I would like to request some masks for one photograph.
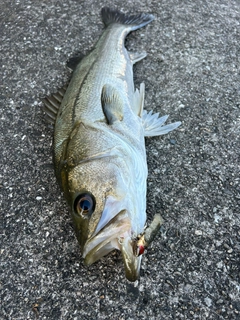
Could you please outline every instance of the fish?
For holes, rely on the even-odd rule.
[[[81,248],[82,256],[86,265],[90,265],[116,249],[121,251],[126,277],[129,281],[134,282],[139,278],[142,255],[147,246],[151,243],[163,222],[160,214],[155,214],[152,223],[146,228],[146,208],[147,178],[148,172],[145,145],[145,137],[163,135],[177,128],[181,123],[180,121],[165,125],[168,116],[159,117],[159,113],[147,112],[144,108],[144,98],[145,86],[142,82],[139,89],[135,89],[133,78],[133,65],[147,56],[146,52],[129,52],[125,47],[125,38],[129,33],[145,26],[154,20],[154,15],[146,13],[142,13],[133,15],[105,7],[101,11],[102,19],[105,25],[105,29],[93,49],[86,55],[72,58],[67,62],[72,71],[70,83],[51,96],[44,98],[45,112],[50,122],[54,124],[54,160],[56,177],[62,189],[69,206],[76,235]]]

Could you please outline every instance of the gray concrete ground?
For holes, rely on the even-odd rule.
[[[240,5],[238,0],[193,1],[163,0],[103,1],[54,1],[6,0],[0,4],[1,28],[1,97],[1,162],[0,179],[1,207],[1,298],[0,319],[75,319],[240,319],[240,246],[239,209],[240,205],[239,168],[240,150],[239,133],[239,50],[240,38],[239,11]],[[126,281],[120,253],[113,253],[90,267],[84,266],[69,216],[67,207],[56,182],[52,165],[52,128],[45,123],[41,109],[41,99],[63,85],[70,76],[64,62],[78,51],[86,53],[90,50],[103,30],[99,9],[105,5],[131,12],[152,12],[157,19],[145,28],[131,34],[126,43],[129,50],[146,50],[149,56],[134,68],[137,87],[143,80],[146,85],[146,108],[170,115],[170,121],[182,120],[182,126],[177,130],[163,137],[151,138],[146,140],[149,169],[147,210],[150,221],[155,212],[162,213],[165,223],[154,243],[144,256],[139,283],[132,285]]]

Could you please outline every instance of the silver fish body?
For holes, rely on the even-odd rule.
[[[56,116],[54,139],[54,158],[57,177],[70,206],[77,237],[80,243],[86,264],[91,264],[114,249],[121,250],[124,262],[126,277],[131,281],[138,279],[141,260],[141,254],[146,243],[144,239],[144,229],[146,221],[146,189],[147,167],[144,136],[160,135],[169,132],[178,126],[180,122],[162,126],[167,117],[158,118],[158,116],[143,110],[144,96],[144,84],[140,85],[140,90],[134,90],[132,65],[145,57],[146,53],[129,53],[124,46],[124,41],[127,34],[147,24],[153,20],[153,16],[148,14],[129,16],[107,8],[102,8],[102,15],[106,28],[93,50],[77,64]],[[159,228],[160,220],[153,229]]]

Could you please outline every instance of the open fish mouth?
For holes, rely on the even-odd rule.
[[[139,275],[141,260],[141,256],[137,256],[134,250],[134,244],[135,240],[132,240],[131,229],[131,222],[129,218],[126,210],[122,210],[101,230],[96,234],[93,233],[93,236],[89,239],[86,242],[83,249],[83,256],[85,264],[89,265],[93,263],[101,258],[106,255],[113,250],[116,249],[121,250],[124,262],[126,278],[130,281],[134,281],[138,279]]]

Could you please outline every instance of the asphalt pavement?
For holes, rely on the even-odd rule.
[[[0,235],[0,292],[1,296],[0,319],[18,320],[35,319],[67,320],[90,319],[220,319],[240,319],[240,137],[239,59],[240,37],[240,5],[238,0],[193,1],[167,0],[100,1],[6,0],[0,3],[0,54],[1,58],[0,81],[1,124],[0,189],[1,214]],[[84,265],[66,204],[55,178],[52,161],[52,143],[53,129],[44,119],[41,100],[65,84],[71,75],[66,66],[66,60],[79,52],[87,55],[101,34],[104,27],[99,12],[104,5],[133,13],[146,12],[153,13],[156,18],[150,25],[134,32],[127,38],[126,45],[129,51],[148,51],[148,56],[134,66],[134,78],[137,88],[143,80],[146,86],[145,109],[169,115],[169,122],[182,121],[181,127],[165,136],[146,139],[149,170],[147,205],[148,224],[155,213],[160,213],[165,222],[154,242],[144,255],[139,282],[132,284],[125,279],[122,259],[120,252],[113,252],[90,267]]]

